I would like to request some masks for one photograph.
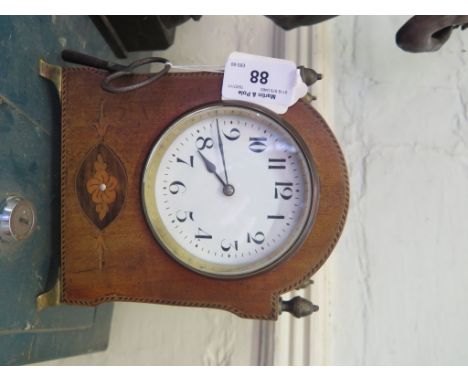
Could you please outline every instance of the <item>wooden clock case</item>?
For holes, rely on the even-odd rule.
[[[141,183],[146,161],[153,146],[163,130],[179,117],[191,110],[220,101],[223,75],[202,73],[170,74],[143,88],[123,94],[112,94],[102,90],[100,84],[107,73],[89,68],[63,68],[61,76],[62,122],[61,205],[61,262],[62,302],[67,304],[94,305],[109,301],[130,301],[223,309],[245,318],[276,320],[279,313],[279,296],[299,286],[316,272],[329,256],[338,240],[344,225],[347,212],[349,195],[346,165],[337,141],[321,116],[309,105],[300,101],[281,117],[296,129],[310,150],[319,178],[319,198],[317,214],[309,235],[295,254],[275,267],[259,274],[239,279],[219,279],[198,274],[184,267],[165,253],[156,240],[146,221],[141,199]],[[105,190],[98,186],[103,183],[107,184]]]

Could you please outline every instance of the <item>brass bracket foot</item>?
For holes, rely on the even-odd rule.
[[[48,291],[41,294],[37,296],[36,301],[36,308],[38,312],[50,307],[57,306],[61,304],[61,283],[60,278],[58,278],[53,288]]]
[[[56,65],[52,65],[48,63],[41,59],[39,61],[39,75],[44,78],[50,80],[54,84],[57,91],[60,99],[61,99],[62,79],[62,67]]]

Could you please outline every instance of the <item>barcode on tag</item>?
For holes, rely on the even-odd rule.
[[[277,113],[282,114],[301,97],[305,95],[307,91],[307,87],[303,82],[297,69],[296,64],[292,61],[254,55],[237,52],[233,52],[229,57],[225,66],[222,93],[222,100],[237,100],[254,103],[269,108]]]

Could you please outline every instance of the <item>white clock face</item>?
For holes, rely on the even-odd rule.
[[[317,182],[310,158],[288,127],[261,111],[241,106],[217,105],[198,110],[178,120],[165,131],[153,149],[146,167],[143,182],[143,201],[148,222],[158,240],[170,255],[191,269],[209,275],[223,277],[240,277],[259,272],[276,263],[290,254],[309,231],[314,214],[317,189]]]

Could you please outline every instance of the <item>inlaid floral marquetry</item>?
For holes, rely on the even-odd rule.
[[[117,178],[111,175],[107,171],[107,165],[103,160],[101,154],[98,154],[98,159],[94,162],[95,174],[87,181],[86,186],[88,192],[91,196],[92,202],[95,203],[97,212],[100,220],[103,220],[109,211],[109,206],[116,201],[116,188],[118,184]]]
[[[117,118],[117,120],[121,120],[124,116],[126,111],[125,108],[113,106],[114,107],[110,107],[101,99],[100,104],[99,113],[96,122],[92,124],[100,140],[104,140],[107,133],[112,127],[112,118],[109,116],[113,116]]]
[[[110,148],[103,144],[99,144],[92,149],[87,155],[81,166],[76,179],[76,189],[78,198],[81,206],[84,212],[88,217],[99,229],[103,229],[111,223],[118,215],[121,210],[125,200],[127,181],[125,171],[120,161]]]

